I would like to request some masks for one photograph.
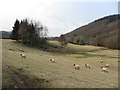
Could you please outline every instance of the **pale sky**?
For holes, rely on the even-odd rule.
[[[73,30],[83,25],[85,25],[95,20],[105,16],[116,14],[118,14],[118,1],[120,0],[0,0],[0,31],[4,30],[5,31],[12,31],[12,28],[16,19],[21,20],[25,18],[32,20],[40,21],[43,25],[48,27],[48,35],[51,36],[58,36],[62,34],[64,34]]]

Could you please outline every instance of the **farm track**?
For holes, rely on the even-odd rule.
[[[15,86],[19,88],[20,87],[27,88],[28,87],[28,83],[27,85],[24,80],[22,80],[23,76],[21,78],[21,76],[18,72],[14,71],[11,67],[7,65],[3,65],[3,69],[4,67],[7,71],[12,73],[12,77],[16,83],[15,82]],[[14,86],[13,88],[15,88]],[[22,84],[21,82],[22,81]]]
[[[37,82],[38,83],[38,87],[44,87],[42,86],[45,82],[49,82],[47,80],[43,79],[34,78],[31,80],[29,80],[29,76],[20,74],[21,73],[17,71],[13,69],[11,69],[13,68],[8,65],[3,65],[3,69],[4,68],[9,72],[11,72],[12,76],[12,77],[15,82],[14,86],[11,87],[14,88],[34,88],[34,85],[31,83],[33,82]],[[30,81],[31,81],[31,82],[27,82]]]

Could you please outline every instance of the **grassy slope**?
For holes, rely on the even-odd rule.
[[[30,77],[29,81],[35,78],[39,78],[44,79],[48,81],[43,84],[42,83],[43,87],[63,88],[67,87],[68,88],[75,88],[73,87],[80,88],[99,88],[106,87],[113,88],[118,86],[118,65],[117,58],[110,58],[113,57],[118,57],[117,54],[117,50],[112,50],[100,47],[88,46],[77,46],[70,44],[65,48],[77,50],[77,52],[73,54],[69,54],[65,53],[64,54],[55,52],[45,52],[41,51],[41,50],[23,46],[16,43],[13,42],[15,41],[7,40],[3,40],[3,60],[2,58],[3,66],[6,65],[12,66],[11,67],[11,68],[22,74],[26,75]],[[109,72],[108,74],[102,73],[101,72],[101,68],[99,68],[107,63],[110,64]],[[24,52],[27,56],[27,58],[26,59],[22,59],[19,54],[22,53],[18,50],[21,49],[25,50],[25,52]],[[74,63],[78,64],[81,66],[81,70],[75,70],[73,66]],[[84,65],[86,63],[88,63],[92,65],[92,68],[90,69],[86,69]],[[49,59],[53,57],[56,61],[56,63],[50,63]],[[100,63],[99,58],[101,57],[103,56],[104,63],[102,64]],[[5,74],[3,71],[3,80],[7,79]],[[23,68],[23,70],[22,71],[18,71],[19,68]],[[49,42],[56,45],[57,42]],[[33,87],[38,87],[40,86],[35,84]],[[10,48],[14,50],[15,51],[11,51],[9,50]],[[6,87],[7,87],[5,82],[3,86]],[[43,54],[41,57],[40,54]],[[112,53],[112,54],[109,53],[113,52]],[[3,69],[4,71],[4,66]],[[9,43],[9,47],[8,45]]]
[[[3,74],[1,75],[3,75],[2,82],[3,87],[10,88],[14,87],[15,83],[15,80],[13,79],[12,72],[9,72],[7,69],[3,68],[2,71]]]

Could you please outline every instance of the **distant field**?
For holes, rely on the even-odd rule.
[[[19,44],[14,41],[10,40],[4,40],[3,38],[2,42],[3,46],[2,47],[2,67],[3,77],[2,75],[3,81],[3,86],[4,88],[9,87],[16,87],[14,86],[21,87],[34,87],[40,88],[38,87],[53,88],[117,88],[118,86],[118,63],[117,61],[119,57],[118,56],[118,50],[113,50],[101,47],[91,46],[81,46],[77,45],[69,44],[65,47],[64,48],[65,52],[52,52],[42,51],[38,49],[34,48],[27,47],[23,45]],[[101,72],[101,68],[100,67],[106,65],[104,64],[108,64],[111,66],[108,68],[109,72],[108,74],[104,73]],[[56,46],[60,46],[59,42],[53,41],[49,41],[49,43]],[[75,70],[73,65],[74,63],[80,65],[80,70]],[[84,64],[87,64],[85,63],[91,64],[92,68],[90,69],[86,69]],[[20,57],[20,53],[22,53],[26,54],[27,58],[25,59]],[[48,60],[51,58],[55,58],[56,63],[52,63]],[[100,58],[101,57],[102,58],[104,63],[100,63],[99,57]],[[21,52],[20,49],[22,49],[26,52]],[[72,53],[66,51],[68,51],[75,51]],[[23,82],[20,81],[22,80]]]
[[[73,51],[82,52],[89,52],[87,51],[91,52],[89,51],[95,51],[106,50],[108,48],[101,47],[97,47],[89,45],[76,45],[68,43],[68,45],[64,48],[67,49],[68,49],[72,51],[73,49]],[[50,44],[51,42],[51,44],[56,46],[60,46],[60,43],[56,41],[49,41]]]

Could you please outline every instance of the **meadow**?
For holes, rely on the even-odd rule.
[[[7,39],[3,39],[2,42],[2,70],[3,88],[15,88],[15,86],[19,88],[41,88],[39,87],[46,88],[117,88],[118,86],[118,63],[117,61],[119,57],[118,56],[118,50],[114,50],[102,47],[92,46],[88,45],[84,46],[80,45],[69,44],[59,51],[43,51],[39,49],[26,46],[15,42],[15,41]],[[110,66],[108,69],[109,73],[105,73],[101,72],[101,67],[106,65],[104,64],[109,64]],[[50,44],[56,46],[56,47],[60,46],[60,43],[56,41],[49,41]],[[80,70],[75,70],[73,65],[74,63],[80,65]],[[26,58],[21,58],[20,54],[23,53],[26,55]],[[85,67],[85,64],[90,64],[91,68],[89,69]],[[55,63],[51,63],[49,59],[52,58],[56,61]],[[104,63],[100,63],[100,58],[102,58]],[[24,52],[21,52],[20,49],[24,50]]]

